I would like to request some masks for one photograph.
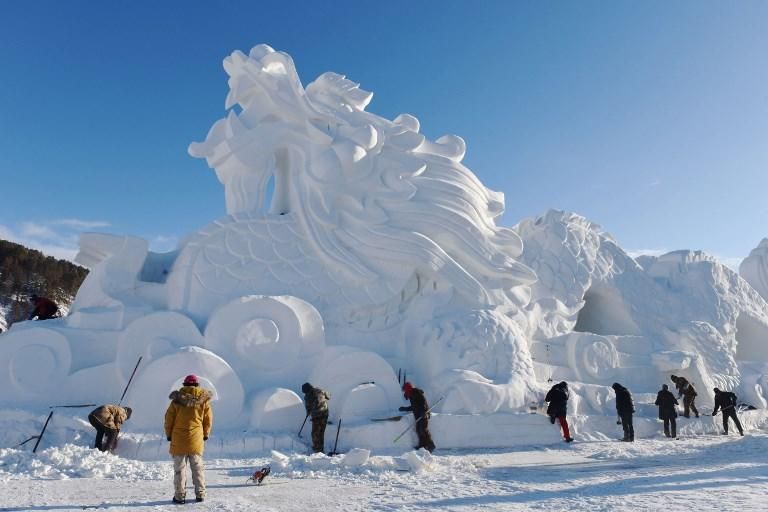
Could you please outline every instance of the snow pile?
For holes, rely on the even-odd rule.
[[[397,456],[370,456],[369,450],[353,449],[347,454],[337,457],[330,457],[321,453],[309,455],[287,454],[276,451],[272,451],[269,463],[274,474],[294,478],[313,478],[321,475],[348,478],[361,474],[386,479],[390,478],[389,473],[407,471],[418,473],[427,472],[434,474],[449,474],[459,470],[463,473],[477,471],[473,464],[460,464],[454,458],[433,455],[425,450],[409,451]]]
[[[150,480],[166,480],[172,478],[172,470],[169,465],[165,466],[140,462],[81,446],[65,444],[61,446],[48,448],[33,454],[29,451],[13,449],[0,449],[0,481],[29,478],[36,479],[100,478],[131,481]]]
[[[768,302],[759,294],[765,291],[765,242],[741,265],[744,279],[702,252],[682,251],[634,260],[600,227],[579,215],[553,210],[509,228],[496,225],[504,210],[504,196],[486,188],[462,162],[467,145],[453,134],[429,141],[414,116],[404,113],[390,120],[365,111],[373,95],[341,75],[326,72],[304,88],[290,56],[261,44],[247,54],[237,51],[223,61],[229,79],[228,114],[213,125],[203,142],[190,144],[190,155],[205,159],[224,187],[227,215],[188,235],[173,253],[153,254],[145,240],[131,236],[84,234],[77,261],[92,267],[66,319],[16,323],[0,344],[0,406],[35,410],[61,404],[117,402],[141,360],[124,403],[135,409],[128,428],[128,448],[136,457],[155,456],[166,450],[159,432],[169,393],[189,373],[196,373],[214,394],[216,443],[209,448],[221,457],[244,450],[292,449],[303,444],[295,435],[303,415],[300,388],[307,380],[331,392],[330,417],[343,422],[341,444],[346,448],[390,450],[406,422],[370,422],[371,418],[391,416],[403,402],[397,375],[403,371],[437,405],[433,423],[437,444],[442,447],[503,446],[560,439],[541,416],[533,416],[552,381],[569,380],[572,390],[571,413],[594,415],[594,419],[576,418],[575,431],[596,436],[609,427],[615,401],[609,386],[619,380],[639,396],[652,396],[672,373],[687,377],[698,387],[700,404],[708,405],[712,386],[735,390],[743,400],[763,408],[768,404]],[[650,429],[656,417],[653,406],[638,409]]]

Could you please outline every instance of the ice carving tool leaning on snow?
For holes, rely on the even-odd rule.
[[[565,442],[572,442],[573,438],[571,437],[566,417],[567,411],[567,402],[569,398],[569,392],[567,383],[563,381],[553,386],[546,395],[545,400],[548,404],[547,413],[550,418],[550,422],[554,424],[556,419],[560,422]]]
[[[169,451],[173,458],[174,466],[174,493],[173,502],[180,504],[186,501],[186,463],[189,462],[197,502],[203,501],[206,493],[203,463],[204,441],[207,441],[212,427],[213,417],[210,403],[212,396],[209,391],[199,387],[199,378],[194,375],[187,375],[183,382],[183,387],[169,395],[171,401],[165,414],[164,426],[167,439],[171,442]]]
[[[319,388],[314,387],[309,383],[305,382],[301,389],[304,395],[306,415],[311,416],[312,426],[312,446],[313,452],[324,452],[324,435],[329,416],[328,402],[331,394]]]
[[[723,415],[723,435],[728,435],[729,424],[728,419],[732,418],[737,428],[742,436],[744,435],[743,429],[736,412],[737,398],[735,394],[731,392],[725,392],[721,391],[717,388],[714,388],[715,398],[715,407],[711,416],[715,416],[721,408]]]
[[[124,407],[112,404],[105,404],[95,409],[89,414],[88,419],[90,423],[96,430],[95,448],[101,451],[111,451],[115,449],[117,445],[117,441],[120,429],[123,423],[130,418],[132,411],[131,407]]]
[[[435,448],[428,425],[430,417],[429,412],[430,408],[426,400],[424,393],[421,389],[413,387],[411,383],[406,381],[402,388],[405,399],[410,401],[411,405],[409,406],[400,407],[399,410],[403,412],[412,412],[414,416],[417,436],[418,436],[418,445],[415,449],[425,448],[431,453]]]

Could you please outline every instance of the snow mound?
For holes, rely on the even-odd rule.
[[[0,481],[7,481],[13,479],[58,479],[81,478],[99,478],[131,481],[152,480],[169,480],[173,475],[169,467],[127,459],[86,447],[69,444],[65,444],[61,446],[48,448],[33,454],[28,451],[13,449],[0,449]]]

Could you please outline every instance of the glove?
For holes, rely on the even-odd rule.
[[[171,436],[167,437],[167,441],[171,442],[169,441],[171,441],[171,437],[169,437]]]
[[[204,436],[203,440],[206,441],[208,440],[208,437],[206,436]]]
[[[407,412],[408,410],[408,408],[404,406],[403,407],[399,407],[399,409],[398,410],[402,412]]]

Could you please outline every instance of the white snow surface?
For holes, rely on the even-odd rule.
[[[305,511],[309,509],[342,511],[461,510],[648,511],[657,510],[681,511],[695,509],[732,511],[763,510],[768,484],[764,454],[768,444],[768,435],[763,431],[741,438],[713,435],[681,436],[680,441],[656,437],[632,443],[623,443],[605,438],[554,447],[530,446],[516,450],[450,451],[433,456],[424,451],[366,457],[358,451],[335,457],[279,452],[253,457],[207,458],[205,466],[208,493],[205,503],[193,505],[196,510],[235,511]],[[169,501],[173,491],[171,461],[136,461],[70,444],[45,449],[35,457],[27,451],[0,449],[0,510],[50,510],[73,511],[96,509],[121,510],[179,510]],[[260,486],[245,484],[248,477],[256,470],[269,463],[273,471]]]
[[[339,73],[324,73],[304,88],[290,56],[261,44],[247,54],[237,51],[223,61],[230,87],[226,115],[212,126],[203,142],[190,144],[190,155],[205,159],[224,187],[227,215],[188,235],[171,254],[153,254],[142,238],[98,233],[83,234],[77,260],[92,268],[66,318],[14,324],[0,339],[0,420],[23,413],[36,420],[53,405],[117,402],[142,358],[123,402],[135,411],[123,431],[133,459],[165,452],[160,429],[168,395],[188,373],[196,373],[214,394],[214,436],[221,456],[235,456],[246,450],[299,450],[300,387],[306,380],[331,392],[330,419],[343,422],[341,449],[372,450],[371,458],[407,447],[413,438],[391,443],[406,422],[370,422],[374,418],[392,416],[403,403],[397,376],[400,369],[436,404],[431,427],[439,448],[466,449],[515,447],[560,442],[558,433],[527,412],[539,409],[552,381],[568,380],[573,394],[569,407],[577,435],[613,432],[614,395],[609,386],[617,380],[630,388],[639,404],[638,431],[651,429],[657,412],[648,403],[671,374],[684,375],[699,389],[699,407],[711,408],[713,386],[735,391],[741,400],[764,410],[768,403],[768,304],[765,299],[765,241],[742,263],[743,278],[701,251],[680,251],[634,260],[598,225],[574,213],[552,210],[508,228],[496,224],[504,209],[504,195],[486,188],[462,162],[467,147],[461,138],[450,134],[431,141],[421,134],[419,119],[407,113],[390,120],[365,110],[373,95]],[[90,427],[64,409],[56,409],[54,425],[70,422],[70,436],[48,438],[46,448],[88,437]],[[21,441],[19,428],[6,435],[6,449]]]

